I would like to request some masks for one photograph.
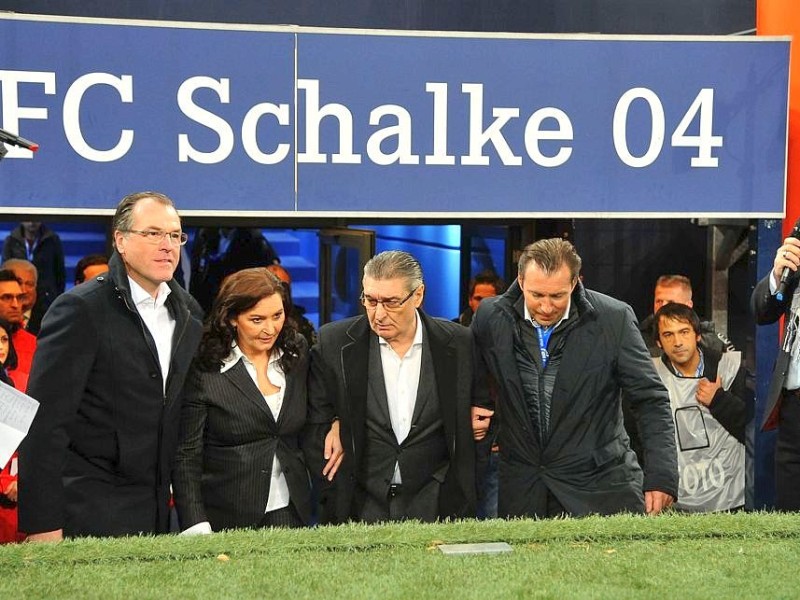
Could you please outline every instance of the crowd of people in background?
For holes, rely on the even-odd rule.
[[[75,287],[65,294],[64,254],[58,235],[40,223],[24,222],[6,238],[0,270],[0,382],[28,393],[41,404],[25,441],[0,473],[0,541],[57,541],[67,537],[165,533],[202,534],[239,527],[303,527],[318,523],[375,522],[417,519],[578,516],[624,512],[657,514],[668,508],[692,512],[747,509],[746,425],[753,419],[753,399],[745,387],[741,354],[693,310],[691,282],[682,275],[664,275],[655,284],[653,314],[639,323],[628,304],[583,287],[580,256],[571,242],[558,238],[539,240],[521,249],[516,277],[508,287],[494,271],[481,272],[468,282],[465,311],[452,321],[428,315],[422,307],[429,285],[418,260],[406,251],[390,250],[372,256],[362,271],[361,315],[322,325],[318,332],[292,300],[291,276],[261,231],[243,228],[203,228],[197,233],[192,250],[189,290],[173,278],[188,238],[171,198],[152,191],[125,196],[113,217],[113,252],[86,256],[75,267]],[[800,510],[796,459],[800,454],[800,374],[792,357],[800,355],[795,281],[785,302],[774,299],[782,269],[800,266],[800,241],[788,239],[776,254],[774,268],[752,296],[759,322],[788,318],[781,374],[774,379],[768,418],[782,425],[778,445],[778,507]]]

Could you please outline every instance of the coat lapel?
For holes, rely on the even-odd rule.
[[[241,392],[241,396],[248,402],[254,403],[262,413],[266,415],[271,424],[277,427],[277,424],[269,407],[259,389],[250,376],[241,358],[233,367],[224,372],[224,376]]]
[[[367,376],[369,389],[376,400],[386,424],[391,426],[391,419],[388,404],[388,399],[383,371],[381,356],[380,344],[377,336],[369,336],[369,343],[368,372]]]
[[[421,364],[417,393],[412,419],[412,427],[416,425],[431,395],[435,389],[436,376],[433,370],[432,363],[429,359],[431,355],[431,351],[427,329],[423,323],[423,338]]]
[[[456,391],[458,387],[457,375],[459,370],[456,358],[456,350],[452,342],[452,333],[435,326],[435,322],[420,311],[421,317],[428,339],[440,409],[449,446],[455,443],[457,411]]]
[[[355,426],[355,431],[363,430],[366,417],[366,404],[367,392],[370,336],[371,332],[366,317],[366,315],[354,321],[346,333],[350,341],[342,346],[340,357],[340,366],[343,376],[345,406],[349,412],[351,421]]]

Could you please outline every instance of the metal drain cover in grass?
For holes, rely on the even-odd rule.
[[[481,554],[496,554],[512,552],[513,550],[509,544],[504,542],[496,542],[492,543],[449,544],[439,544],[438,547],[442,553],[452,555]]]

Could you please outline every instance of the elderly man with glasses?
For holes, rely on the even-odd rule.
[[[24,307],[28,300],[28,295],[22,287],[23,283],[12,269],[0,269],[0,318],[12,324],[16,329],[11,334],[18,360],[15,371],[23,373],[27,376],[30,371],[33,358],[37,346],[36,337],[24,329]]]
[[[474,478],[474,444],[471,433],[472,349],[470,331],[450,321],[429,317],[420,308],[426,291],[421,268],[414,256],[402,251],[386,251],[375,256],[364,266],[362,301],[366,314],[322,326],[318,344],[312,348],[309,400],[310,441],[305,445],[312,473],[323,473],[323,458],[331,454],[334,444],[341,443],[345,454],[333,481],[321,480],[319,520],[324,523],[350,520],[368,522],[413,519],[424,521],[474,516],[476,504]],[[332,422],[339,420],[339,439],[329,432]]]
[[[108,271],[58,297],[44,317],[27,392],[42,404],[20,451],[19,528],[35,541],[58,541],[64,536],[117,536],[168,532],[171,471],[178,437],[181,390],[201,335],[201,309],[188,293],[172,281],[181,246],[187,242],[178,214],[169,198],[153,191],[129,195],[119,203],[113,222],[114,248]]]

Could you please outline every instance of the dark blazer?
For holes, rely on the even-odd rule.
[[[476,368],[481,375],[487,370],[497,382],[498,394],[495,417],[500,421],[499,516],[548,516],[547,492],[551,492],[569,514],[644,512],[643,490],[658,490],[677,497],[678,479],[674,430],[668,394],[657,373],[638,330],[632,308],[617,300],[585,289],[579,281],[572,295],[570,316],[563,326],[572,328],[561,336],[562,349],[552,347],[559,330],[551,337],[551,355],[560,352],[560,362],[552,390],[549,428],[544,443],[533,432],[534,424],[520,373],[520,359],[515,349],[530,347],[523,343],[524,312],[522,291],[516,281],[504,295],[483,300],[471,324],[477,349]],[[620,404],[620,390],[626,392],[638,421],[647,458],[644,476],[631,449],[623,425]],[[482,403],[494,407],[481,388]],[[530,364],[538,360],[539,352],[531,352]]]
[[[170,367],[165,392],[155,344],[133,303],[124,264],[116,252],[109,262],[109,273],[69,290],[55,301],[44,318],[28,386],[28,394],[40,402],[38,413],[20,450],[19,530],[32,534],[63,528],[65,535],[90,535],[101,536],[164,532],[168,530],[170,476],[178,437],[180,394],[201,334],[201,314],[198,304],[183,290],[171,281],[167,305],[176,322]]]
[[[188,383],[181,421],[181,440],[178,448],[173,479],[175,501],[181,527],[185,529],[207,520],[214,531],[257,526],[263,518],[269,495],[273,459],[276,453],[289,488],[291,502],[304,522],[309,523],[311,511],[310,482],[300,446],[300,436],[306,423],[308,354],[305,338],[297,334],[301,352],[299,360],[286,376],[285,394],[277,423],[258,388],[241,360],[224,373],[193,371]]]
[[[337,416],[340,421],[340,435],[346,455],[331,487],[317,479],[322,487],[318,517],[321,523],[340,522],[358,518],[365,499],[357,480],[361,475],[365,439],[369,343],[373,334],[365,315],[324,325],[319,332],[319,342],[312,348],[309,384],[309,439],[306,446],[308,467],[315,478],[322,472],[322,443],[332,420]],[[471,384],[472,374],[471,341],[469,330],[452,322],[429,317],[420,311],[421,320],[427,331],[435,375],[437,392],[450,459],[450,466],[440,491],[439,518],[474,516],[476,503],[474,479],[474,446],[471,427]]]
[[[770,273],[757,283],[751,297],[751,306],[758,325],[772,324],[778,321],[781,316],[787,315],[787,324],[790,311],[792,298],[798,284],[798,277],[790,277],[790,285],[784,297],[784,301],[780,302],[771,292],[769,284]],[[760,426],[764,430],[771,430],[778,426],[780,407],[783,391],[791,357],[789,352],[784,351],[782,347],[778,352],[776,362],[770,382],[765,409]]]

